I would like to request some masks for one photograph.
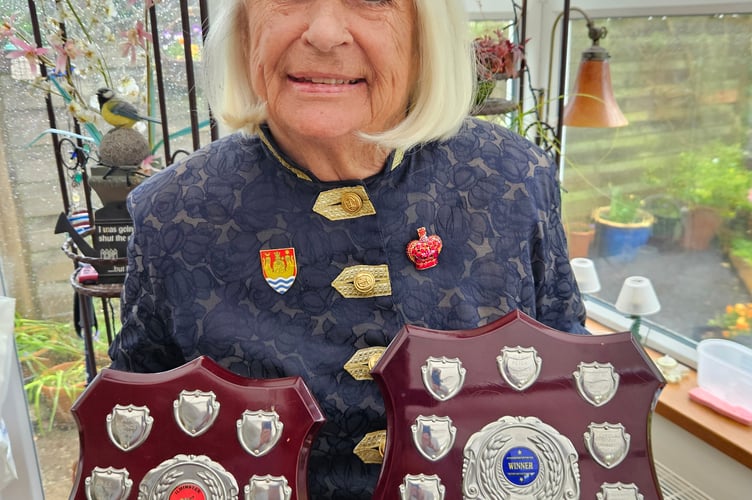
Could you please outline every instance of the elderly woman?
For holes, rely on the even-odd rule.
[[[110,351],[114,368],[142,372],[166,370],[204,354],[243,376],[268,378],[302,375],[328,419],[313,445],[309,468],[309,487],[312,499],[370,499],[380,467],[359,462],[352,448],[368,432],[385,428],[383,401],[374,382],[355,381],[342,367],[359,348],[387,345],[406,323],[437,329],[468,329],[481,326],[517,309],[554,328],[584,334],[584,308],[570,269],[559,212],[559,186],[549,158],[532,144],[504,128],[468,117],[473,91],[473,62],[461,0],[229,0],[220,2],[205,51],[209,98],[215,115],[240,132],[224,137],[157,175],[132,192],[129,205],[134,221],[123,300],[123,326]]]

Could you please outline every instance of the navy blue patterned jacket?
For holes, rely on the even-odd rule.
[[[355,381],[342,367],[358,348],[387,345],[403,325],[412,324],[435,329],[467,329],[487,324],[515,308],[558,330],[584,333],[585,310],[570,267],[560,216],[560,192],[555,170],[548,157],[530,142],[499,126],[469,117],[458,135],[447,141],[426,144],[388,158],[383,172],[361,181],[321,182],[278,151],[268,130],[258,136],[237,134],[220,139],[149,179],[132,192],[128,203],[136,229],[129,243],[129,258],[122,303],[123,325],[110,350],[114,368],[139,372],[164,371],[204,354],[240,375],[267,378],[302,375],[321,406],[328,420],[315,442],[308,471],[312,499],[370,499],[380,467],[363,464],[351,453],[356,443],[368,432],[385,428],[383,401],[374,382]],[[294,248],[297,274],[282,284],[279,294],[265,279],[260,250]],[[437,266],[419,272],[405,253],[409,241],[416,239],[419,226],[442,238],[443,246]],[[348,270],[364,270],[377,278],[375,290],[355,286]],[[332,285],[344,270],[345,279],[339,290]],[[344,193],[358,193],[358,198],[345,203]]]

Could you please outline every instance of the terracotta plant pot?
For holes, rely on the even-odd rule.
[[[689,250],[704,250],[708,249],[711,243],[718,233],[722,222],[722,218],[716,210],[708,207],[697,207],[690,210],[687,214],[684,223],[684,230],[681,242],[683,248]]]
[[[580,257],[585,258],[589,257],[590,247],[595,237],[595,227],[592,225],[582,223],[569,226],[567,230],[567,238],[569,255],[570,259]]]

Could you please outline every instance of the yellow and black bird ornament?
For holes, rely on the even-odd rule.
[[[131,127],[139,121],[148,121],[160,124],[159,120],[146,116],[140,115],[134,105],[117,96],[113,90],[108,88],[100,88],[97,92],[97,96],[100,108],[100,112],[102,116],[107,122],[115,127]]]

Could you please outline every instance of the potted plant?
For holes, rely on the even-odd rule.
[[[738,210],[749,207],[748,193],[752,184],[752,173],[745,165],[742,146],[738,145],[728,145],[715,142],[699,149],[682,153],[676,167],[666,179],[665,187],[667,194],[682,202],[687,209],[681,245],[688,250],[705,250],[717,235],[724,220],[731,220]]]
[[[681,204],[669,196],[662,194],[657,194],[646,197],[642,202],[642,207],[654,216],[655,220],[652,228],[651,241],[658,246],[663,247],[670,247],[677,243],[682,234],[682,216],[683,212]]]
[[[742,236],[736,236],[730,239],[728,253],[728,257],[739,278],[744,284],[748,292],[752,295],[752,240]]]
[[[71,422],[70,406],[84,389],[86,382],[86,368],[83,342],[70,324],[49,320],[34,320],[17,316],[14,323],[14,338],[22,368],[26,393],[34,418],[42,430],[50,430],[56,422]],[[105,358],[106,342],[97,342],[95,346],[99,358]]]
[[[473,43],[475,58],[477,88],[475,102],[476,106],[482,105],[493,91],[498,81],[517,76],[524,56],[523,46],[509,40],[501,29],[496,29],[492,33],[475,38]]]
[[[24,378],[26,381],[54,365],[75,359],[83,359],[83,344],[80,338],[76,336],[69,324],[54,321],[29,319],[16,316],[14,323],[14,337]]]
[[[53,366],[36,375],[24,385],[29,403],[34,412],[34,416],[41,429],[50,431],[56,422],[72,423],[71,408],[76,399],[84,391],[86,384],[86,374],[85,363],[82,359],[61,363]]]
[[[642,208],[640,200],[633,195],[624,195],[620,188],[612,188],[610,204],[606,206],[596,208],[593,213],[593,219],[596,225],[595,246],[600,256],[617,258],[623,260],[632,260],[636,255],[637,250],[648,242],[654,221],[654,216]]]
[[[708,326],[702,338],[722,338],[731,340],[752,348],[752,303],[738,303],[727,305],[724,311],[713,318],[708,322]]]
[[[566,226],[566,230],[568,246],[568,251],[570,259],[580,257],[588,258],[591,246],[595,237],[595,226],[592,222],[582,220],[580,221],[567,222]]]

